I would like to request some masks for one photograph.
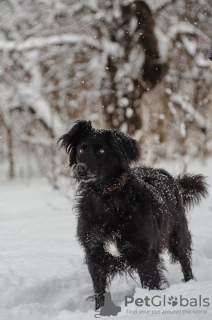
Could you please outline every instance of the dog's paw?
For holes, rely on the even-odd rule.
[[[170,287],[170,284],[167,282],[165,282],[161,284],[160,289],[163,290],[164,290]]]
[[[112,255],[112,256],[116,257],[120,257],[121,255],[121,254],[118,249],[117,246],[116,242],[111,240],[109,240],[104,243],[104,247],[105,251]]]

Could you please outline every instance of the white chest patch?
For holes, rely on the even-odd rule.
[[[111,240],[108,241],[104,243],[104,247],[105,251],[106,251],[112,255],[112,256],[116,257],[120,257],[121,255],[121,254],[118,249],[117,246],[116,242]]]

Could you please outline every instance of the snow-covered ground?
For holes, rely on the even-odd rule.
[[[92,294],[92,283],[85,264],[83,264],[83,252],[75,239],[76,227],[76,219],[72,211],[74,191],[71,185],[63,183],[63,189],[53,190],[46,180],[42,179],[38,180],[24,181],[17,180],[8,182],[2,178],[0,182],[0,320],[58,320],[93,319],[99,315],[93,311],[93,302],[84,300]],[[212,319],[212,313],[212,189],[210,186],[210,195],[201,205],[187,214],[190,222],[190,229],[193,236],[193,269],[196,279],[186,284],[181,282],[182,276],[179,264],[171,265],[166,254],[165,257],[167,270],[166,275],[170,283],[170,288],[158,291],[141,290],[138,279],[122,278],[118,277],[113,280],[111,288],[112,297],[116,304],[121,305],[121,311],[116,318],[123,319],[159,319]],[[126,295],[140,298],[157,296],[154,301],[155,305],[166,299],[166,306],[136,306],[134,302],[124,307],[124,299]],[[212,166],[209,160],[207,165],[194,164],[189,166],[191,173],[202,173],[208,176],[208,182],[212,187]],[[168,304],[170,296],[176,297],[178,304],[174,306]],[[200,295],[202,300],[209,299],[210,306],[200,306]],[[180,306],[180,296],[184,305],[188,302],[198,306]],[[170,168],[176,174],[181,172]],[[142,316],[142,311],[147,313]]]

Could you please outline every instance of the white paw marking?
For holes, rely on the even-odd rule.
[[[116,257],[120,257],[121,255],[121,254],[118,249],[115,241],[112,241],[110,240],[104,243],[104,247],[105,251],[106,251],[112,255],[112,256]]]

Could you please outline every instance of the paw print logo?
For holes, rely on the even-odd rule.
[[[174,297],[173,296],[169,297],[169,299],[168,304],[174,306],[176,306],[178,304],[177,297]]]

